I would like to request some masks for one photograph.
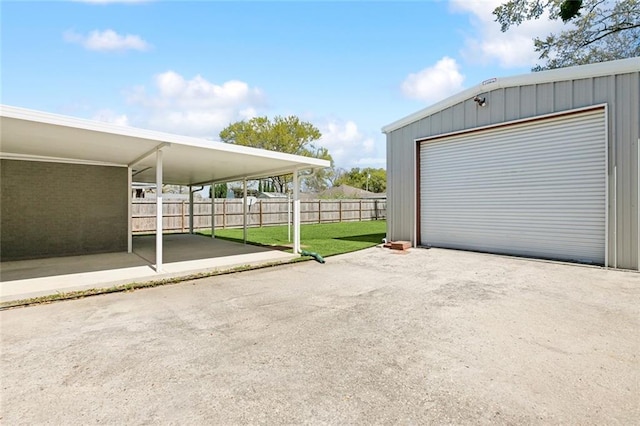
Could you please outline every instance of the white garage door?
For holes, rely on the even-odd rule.
[[[604,264],[605,255],[606,189],[606,140],[605,109],[601,109],[520,123],[422,142],[420,147],[420,245],[465,249]]]

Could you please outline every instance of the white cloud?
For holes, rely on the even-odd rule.
[[[416,73],[409,74],[403,82],[401,88],[404,95],[410,98],[418,99],[430,103],[436,102],[462,90],[465,76],[460,73],[458,65],[454,59],[447,57],[443,57],[434,65],[424,69]]]
[[[323,135],[317,145],[327,148],[333,159],[336,166],[345,168],[366,166],[384,165],[386,161],[384,157],[375,157],[377,153],[376,142],[374,138],[364,134],[359,130],[356,123],[350,120],[345,121],[343,120],[331,119],[318,126]]]
[[[89,50],[98,51],[119,51],[132,50],[145,51],[149,49],[150,45],[138,35],[121,35],[110,29],[102,31],[94,30],[86,35],[79,34],[72,30],[64,32],[64,39],[68,42],[79,44]]]
[[[382,168],[386,168],[386,157],[365,157],[356,160],[352,163],[354,167],[358,167],[363,168],[363,167]]]
[[[127,114],[118,114],[108,109],[104,109],[97,112],[92,118],[94,120],[116,124],[116,125],[127,126],[129,125],[129,120]]]
[[[495,8],[504,2],[504,0],[486,0],[482,1],[456,0],[450,0],[451,9],[455,12],[471,14],[470,22],[471,26],[466,38],[465,45],[460,54],[469,62],[485,64],[497,61],[502,68],[529,67],[537,63],[538,55],[534,49],[533,38],[542,37],[556,30],[562,26],[561,22],[549,20],[546,14],[537,20],[526,21],[518,26],[512,26],[506,33],[500,32],[500,24],[495,21],[495,17],[492,13]]]
[[[127,94],[127,102],[141,111],[136,120],[140,125],[158,130],[198,137],[217,139],[220,131],[230,123],[254,117],[264,100],[263,91],[237,79],[218,84],[213,83],[198,75],[189,80],[174,71],[168,71],[155,76],[153,86],[149,92],[145,87],[136,87]]]

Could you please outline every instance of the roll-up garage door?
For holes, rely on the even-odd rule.
[[[603,264],[605,256],[606,208],[606,126],[605,108],[600,108],[571,114],[516,123],[483,130],[424,141],[420,145],[420,245],[462,249]]]

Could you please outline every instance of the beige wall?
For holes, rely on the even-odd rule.
[[[0,220],[0,255],[2,261],[33,258],[122,251],[127,251],[127,168],[118,167],[94,166],[45,162],[6,160],[0,160],[1,215]]]

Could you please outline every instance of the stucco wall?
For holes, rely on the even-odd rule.
[[[127,251],[127,168],[28,161],[1,160],[0,167],[1,213],[0,220],[0,252],[2,261],[22,259],[120,251]]]
[[[600,104],[607,104],[608,114],[609,166],[609,193],[608,224],[609,264],[622,268],[639,269],[639,184],[638,147],[640,135],[640,73],[635,72],[598,77],[524,85],[485,91],[479,94],[487,100],[487,107],[479,108],[471,98],[387,133],[388,238],[395,240],[414,240],[416,207],[415,202],[416,180],[415,139],[433,136],[547,114]]]

